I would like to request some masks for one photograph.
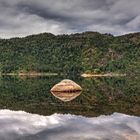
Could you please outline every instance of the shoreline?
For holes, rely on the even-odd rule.
[[[96,74],[88,74],[84,73],[80,75],[82,76],[81,77],[87,78],[96,77],[125,77],[126,75],[126,74],[112,73]]]
[[[57,73],[32,73],[28,72],[26,73],[1,73],[0,75],[5,76],[32,76],[30,77],[34,76],[32,77],[37,76],[56,76],[59,74]]]
[[[0,73],[0,76],[13,76],[26,77],[30,77],[45,76],[57,76],[60,74],[56,73],[47,73],[41,72],[43,73],[39,72],[29,72],[25,73]],[[113,73],[106,73],[94,74],[90,74],[84,73],[79,76],[86,78],[97,77],[125,77],[126,75],[127,74]]]

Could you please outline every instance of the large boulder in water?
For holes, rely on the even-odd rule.
[[[63,80],[54,86],[52,87],[51,92],[75,92],[83,90],[82,89],[80,86],[71,80],[66,79],[64,80]]]

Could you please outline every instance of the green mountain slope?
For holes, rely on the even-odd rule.
[[[78,74],[86,72],[117,72],[133,74],[138,74],[140,70],[140,33],[137,33],[126,35],[114,37],[113,35],[107,34],[101,34],[97,32],[83,32],[85,33],[80,33],[68,35],[59,35],[55,36],[55,35],[49,33],[45,33],[41,34],[28,36],[23,38],[4,39],[0,39],[0,72],[4,73],[17,72],[26,72],[30,71],[43,72],[66,73],[67,74]]]

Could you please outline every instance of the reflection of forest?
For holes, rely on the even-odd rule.
[[[55,84],[61,80],[65,78],[61,77],[48,77],[32,78],[20,79],[15,77],[5,76],[6,77],[1,77],[0,82],[0,109],[24,110],[30,112],[39,114],[48,115],[55,113],[68,113],[89,116],[97,116],[101,114],[110,114],[114,112],[121,112],[126,114],[139,115],[140,117],[140,107],[139,109],[140,101],[140,86],[138,83],[140,82],[140,78],[136,77],[126,78],[121,77],[111,78],[97,78],[93,79],[73,78],[68,77],[78,83],[84,90],[80,96],[69,102],[64,102],[60,100],[53,96],[50,92],[51,87]]]

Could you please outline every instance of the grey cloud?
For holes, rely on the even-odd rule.
[[[68,17],[62,14],[60,14],[51,10],[50,7],[42,8],[41,6],[29,4],[24,3],[20,3],[17,5],[17,9],[23,12],[24,13],[26,13],[36,15],[45,19],[49,19],[57,21],[69,21],[74,19],[72,17]]]
[[[46,0],[0,0],[0,37],[4,37],[6,38],[18,36],[24,36],[37,33],[44,32],[50,32],[56,34],[71,33],[78,32],[82,32],[87,30],[98,31],[103,33],[108,32],[106,33],[111,33],[116,35],[119,34],[123,34],[131,32],[140,31],[140,7],[139,9],[140,1],[138,0],[98,0]]]

